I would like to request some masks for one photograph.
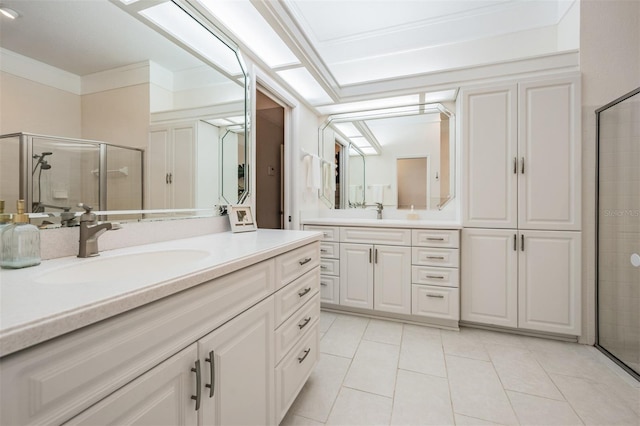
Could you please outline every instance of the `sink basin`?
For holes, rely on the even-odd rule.
[[[46,272],[35,279],[36,282],[47,284],[107,283],[124,280],[141,279],[155,279],[159,280],[170,276],[188,272],[204,259],[209,256],[209,252],[202,250],[183,249],[181,250],[171,250],[148,252],[142,252],[106,257],[99,257],[88,259],[78,259],[77,263],[63,266]]]

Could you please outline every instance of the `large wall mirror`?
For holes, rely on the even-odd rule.
[[[329,208],[356,208],[377,203],[400,209],[410,208],[432,210],[442,209],[454,196],[455,180],[455,116],[442,104],[423,104],[334,115],[329,117],[319,129],[319,151],[324,164],[332,164],[331,173],[323,172],[321,198]]]
[[[248,81],[245,69],[236,47],[212,26],[207,7],[195,0],[152,1],[108,0],[79,1],[73,0],[43,1],[3,0],[2,5],[18,11],[19,17],[11,21],[3,20],[0,30],[0,71],[1,99],[0,134],[40,135],[44,145],[0,150],[0,165],[3,181],[0,198],[5,198],[8,207],[15,206],[6,186],[27,188],[31,202],[42,213],[55,217],[66,209],[81,211],[76,202],[93,203],[95,209],[133,219],[217,214],[217,206],[242,202],[248,196],[247,131]],[[97,183],[104,174],[115,183],[102,188]],[[106,146],[102,155],[97,147],[100,143]],[[15,170],[21,162],[23,171]],[[10,177],[3,171],[12,169]]]

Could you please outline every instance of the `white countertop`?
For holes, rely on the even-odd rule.
[[[346,217],[338,218],[314,218],[304,219],[303,224],[308,225],[346,226],[379,227],[399,228],[430,229],[462,229],[462,225],[456,222],[448,221],[424,220],[388,219],[375,219],[353,218]]]
[[[74,256],[43,261],[39,266],[15,270],[0,270],[0,357],[138,307],[293,249],[321,239],[319,232],[267,230],[252,232],[234,234],[228,232],[108,251],[104,251],[96,258],[80,259]],[[208,252],[207,256],[190,265],[188,269],[179,265],[158,265],[159,274],[138,275],[135,279],[124,279],[108,284],[96,282],[74,283],[40,283],[37,279],[68,265],[91,262],[113,256],[120,256],[142,252],[165,250],[202,250]]]

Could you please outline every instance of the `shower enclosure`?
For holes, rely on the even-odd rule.
[[[20,133],[0,135],[0,199],[4,199],[9,211],[14,206],[17,199],[24,199],[28,213],[39,213],[48,221],[55,223],[59,216],[61,225],[73,225],[74,212],[83,210],[77,206],[80,202],[92,206],[96,210],[139,210],[143,208],[142,178],[143,150],[119,146],[97,141]]]
[[[597,329],[596,346],[633,375],[640,380],[640,88],[637,89],[597,110],[598,159],[597,232]]]

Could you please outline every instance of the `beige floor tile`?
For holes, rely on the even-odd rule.
[[[351,358],[355,355],[357,348],[369,322],[370,319],[352,316],[339,315],[333,322],[321,340],[320,351],[324,353]]]
[[[507,393],[520,424],[534,426],[543,425],[574,426],[583,425],[582,421],[576,414],[571,406],[565,401],[554,400],[515,392],[507,391]]]
[[[442,330],[441,333],[443,346],[445,354],[485,361],[489,361],[490,360],[489,356],[484,347],[481,340],[479,340],[476,333],[469,329],[461,328],[459,332],[455,331]]]
[[[280,426],[321,426],[325,424],[314,420],[293,414],[290,411],[284,418],[280,424]]]
[[[446,361],[454,412],[464,415],[493,422],[507,424],[517,424],[516,418],[506,394],[492,364],[489,362],[454,356],[446,355]]]
[[[564,401],[564,398],[555,385],[533,355],[528,349],[513,346],[495,345],[487,345],[486,348],[503,385],[504,389]]]
[[[366,340],[395,345],[400,345],[402,336],[403,324],[396,322],[372,319],[369,323],[365,332],[363,339]]]
[[[338,316],[337,314],[331,312],[321,311],[321,313],[319,321],[319,325],[318,327],[320,332],[323,333],[327,331]]]
[[[552,374],[551,378],[558,387],[578,415],[586,425],[629,425],[638,426],[640,423],[640,417],[623,401],[610,391],[608,386],[597,382],[582,378]]]
[[[351,361],[346,358],[321,353],[319,361],[311,375],[288,412],[321,422],[325,422],[329,416],[332,407],[341,387]]]
[[[464,327],[462,331],[472,335],[485,345],[489,345],[498,344],[508,346],[514,346],[522,348],[526,347],[525,341],[522,336],[505,332],[496,332],[487,330],[468,327]]]
[[[391,425],[454,425],[454,420],[449,391],[448,381],[445,379],[408,371],[398,370],[398,374],[394,398]]]
[[[447,375],[441,338],[438,329],[436,333],[424,327],[413,328],[405,326],[403,333],[399,364],[399,368],[440,377],[446,377]]]
[[[456,426],[500,426],[500,424],[487,421],[475,418],[462,415],[456,413],[454,414]]]
[[[380,395],[389,397],[393,397],[395,384],[399,353],[399,346],[362,340],[361,342],[344,381],[343,385],[347,387]]]
[[[338,425],[342,426],[351,425],[364,425],[368,426],[381,425],[388,425],[390,421],[392,406],[392,399],[385,397],[343,387],[339,394],[331,414],[326,425]]]

